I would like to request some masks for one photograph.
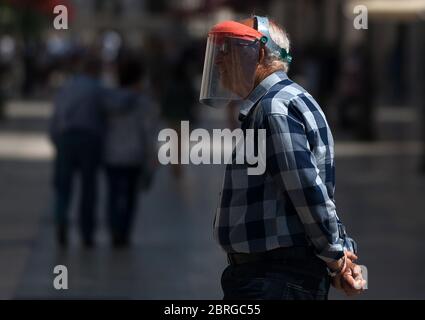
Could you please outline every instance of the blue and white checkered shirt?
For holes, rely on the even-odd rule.
[[[344,249],[356,252],[356,243],[346,236],[344,227],[337,216],[334,198],[335,178],[334,149],[334,141],[323,111],[311,95],[301,87],[289,79],[284,71],[277,71],[263,80],[240,106],[241,129],[266,129],[266,172],[261,175],[247,175],[248,164],[237,164],[233,160],[226,167],[222,192],[214,223],[214,236],[225,251],[246,253],[266,251],[281,247],[300,246],[313,246],[318,257],[328,262],[337,260],[343,256]]]

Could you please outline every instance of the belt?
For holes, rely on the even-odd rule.
[[[234,265],[239,265],[249,263],[269,261],[297,261],[303,261],[316,262],[320,264],[326,264],[317,258],[312,247],[283,247],[268,251],[255,253],[228,253],[227,255],[229,264]]]

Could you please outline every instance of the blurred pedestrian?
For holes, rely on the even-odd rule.
[[[68,228],[69,224],[68,213],[70,204],[73,194],[73,179],[78,173],[80,180],[79,222],[82,243],[87,247],[93,246],[96,223],[95,216],[97,197],[97,175],[101,159],[103,139],[105,124],[105,110],[119,106],[115,101],[122,101],[127,94],[103,87],[98,79],[101,68],[98,57],[88,54],[75,56],[77,71],[64,85],[55,97],[53,114],[50,120],[50,136],[56,150],[56,156],[54,162],[54,209],[57,231],[57,240],[61,246],[66,246],[68,239]]]
[[[108,113],[104,154],[104,158],[108,189],[108,219],[112,242],[115,247],[123,247],[129,245],[131,230],[137,208],[140,188],[145,189],[150,185],[156,161],[156,154],[155,149],[157,137],[156,132],[157,116],[158,112],[156,106],[148,95],[142,92],[142,82],[144,74],[144,66],[139,59],[127,57],[120,60],[118,64],[118,77],[121,88],[129,92],[131,97],[130,102],[125,100],[120,103],[129,103],[133,106],[126,112],[114,110]]]

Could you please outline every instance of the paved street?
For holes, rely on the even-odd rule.
[[[214,211],[221,182],[223,167],[210,165],[185,165],[185,178],[179,182],[174,180],[169,167],[160,167],[153,187],[148,193],[140,195],[140,203],[134,233],[134,245],[128,250],[112,250],[105,227],[104,207],[99,206],[98,246],[90,251],[81,248],[76,230],[72,229],[72,240],[68,250],[62,251],[56,247],[51,210],[51,195],[50,188],[52,152],[45,137],[46,117],[49,113],[49,105],[43,102],[29,103],[14,102],[8,109],[9,118],[0,124],[0,298],[42,298],[195,299],[221,299],[219,279],[226,262],[224,256],[213,240],[211,231]],[[373,144],[355,143],[336,133],[337,173],[337,187],[336,198],[339,215],[346,225],[349,232],[359,243],[361,262],[368,266],[369,289],[360,299],[425,299],[425,277],[422,272],[425,261],[425,176],[418,174],[420,152],[414,110],[407,109],[401,116],[388,116],[391,112],[387,110],[378,113],[382,140]],[[53,267],[59,264],[67,265],[69,273],[69,291],[58,291],[53,288]],[[201,121],[203,127],[223,124],[222,118],[207,110]],[[331,292],[331,299],[344,299],[340,293]],[[101,201],[106,192],[102,186]]]

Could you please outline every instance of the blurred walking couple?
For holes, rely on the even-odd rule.
[[[114,88],[105,87],[100,81],[101,69],[100,59],[95,54],[79,54],[74,59],[74,73],[64,84],[57,94],[54,101],[54,109],[49,128],[50,138],[56,150],[53,179],[54,201],[53,207],[55,219],[57,241],[62,248],[68,245],[70,233],[70,208],[75,191],[79,189],[78,220],[81,243],[87,248],[94,247],[97,227],[98,177],[100,171],[104,172],[107,194],[106,205],[107,221],[111,242],[114,247],[125,247],[130,244],[132,227],[137,209],[140,191],[150,188],[156,161],[156,133],[155,129],[157,113],[156,106],[144,87],[145,68],[140,58],[127,54],[118,58],[116,78],[119,85]],[[79,181],[75,189],[74,179],[77,175]]]

